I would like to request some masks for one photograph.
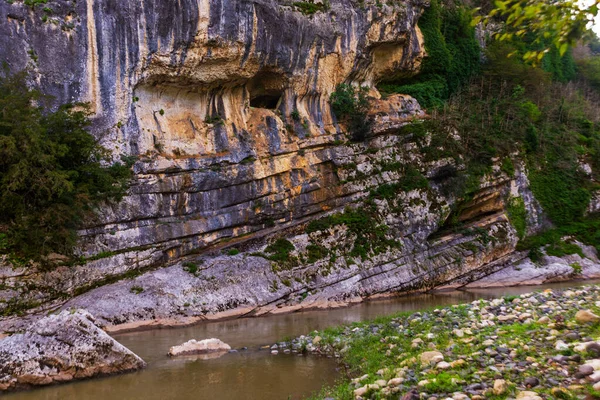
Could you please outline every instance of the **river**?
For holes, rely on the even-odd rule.
[[[333,384],[340,375],[335,360],[323,357],[290,355],[271,355],[268,350],[260,350],[260,346],[269,345],[278,341],[335,325],[365,320],[402,311],[411,311],[446,305],[468,302],[482,298],[494,298],[506,295],[514,295],[547,288],[563,288],[598,282],[588,281],[544,285],[459,291],[443,291],[361,303],[351,307],[322,311],[311,311],[255,318],[249,318],[198,324],[194,326],[119,334],[114,335],[115,339],[143,358],[148,364],[147,368],[138,372],[118,376],[95,379],[11,394],[3,397],[12,400],[105,400],[111,399],[136,400],[198,399],[233,400],[261,400],[300,399],[318,390],[324,385]],[[194,338],[199,340],[213,337],[218,338],[239,350],[217,359],[204,360],[194,357],[170,358],[166,355],[168,348]]]

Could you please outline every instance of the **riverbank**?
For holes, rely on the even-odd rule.
[[[311,346],[318,352],[341,357],[347,375],[338,385],[323,390],[316,398],[355,399],[379,399],[383,398],[428,399],[451,398],[455,400],[472,400],[512,398],[534,400],[545,398],[570,399],[599,396],[600,385],[600,286],[594,285],[566,291],[549,290],[490,300],[479,300],[466,304],[434,309],[426,312],[404,313],[367,322],[327,329],[312,334]]]

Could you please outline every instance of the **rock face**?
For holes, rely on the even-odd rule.
[[[193,339],[186,342],[181,345],[171,347],[167,355],[174,356],[202,354],[219,353],[227,353],[232,348],[227,344],[216,338],[212,338],[210,339],[206,339],[199,341]]]
[[[95,325],[95,321],[91,315],[84,311],[69,312],[64,311],[59,314],[41,318],[25,326],[24,330],[0,340],[0,391],[10,390],[59,383],[96,376],[114,374],[132,371],[145,367],[145,362],[113,339]]]
[[[0,5],[0,46],[0,62],[6,61],[14,71],[30,65],[41,90],[56,97],[56,103],[87,101],[92,105],[94,130],[105,145],[114,152],[137,157],[136,177],[129,194],[119,205],[105,207],[81,234],[81,251],[90,261],[76,268],[61,268],[42,276],[26,271],[0,272],[3,289],[0,298],[12,299],[35,284],[39,291],[25,300],[30,304],[50,301],[48,292],[73,294],[134,271],[156,267],[219,243],[222,239],[264,232],[352,202],[356,190],[340,187],[336,167],[354,151],[338,145],[345,137],[330,110],[329,97],[339,82],[358,82],[368,87],[385,78],[416,73],[424,55],[422,36],[416,24],[424,4],[415,0],[392,5],[359,4],[346,0],[333,0],[326,11],[304,16],[291,1],[208,0],[187,1],[176,6],[169,0],[130,1],[116,5],[107,0],[74,3],[60,0],[45,4],[54,11],[50,17],[39,7],[30,7],[19,1]],[[413,98],[399,96],[378,105],[387,127],[396,127],[414,115],[424,115]]]
[[[461,161],[432,149],[432,134],[402,129],[408,122],[427,117],[414,98],[400,94],[382,99],[373,84],[389,79],[416,74],[425,53],[417,22],[425,4],[418,0],[389,4],[332,0],[330,6],[312,15],[304,15],[291,0],[188,0],[175,4],[168,0],[126,0],[117,5],[108,0],[74,2],[48,1],[53,15],[19,1],[0,3],[0,59],[16,71],[30,64],[41,90],[56,97],[56,103],[89,101],[92,107],[94,132],[109,149],[135,158],[135,180],[121,203],[104,206],[80,233],[80,252],[87,260],[81,265],[41,271],[0,262],[0,312],[25,309],[86,308],[105,325],[134,324],[146,321],[169,325],[217,317],[336,306],[389,293],[468,285],[490,276],[505,285],[506,280],[493,275],[522,261],[527,255],[515,251],[517,236],[506,215],[506,199],[521,196],[526,208],[529,234],[546,225],[542,211],[528,187],[527,173],[521,165],[513,178],[498,166],[480,182],[480,190],[452,216],[457,200],[454,188]],[[331,112],[329,97],[340,82],[367,86],[373,99],[370,115],[374,122],[372,135],[363,143],[348,143],[344,127]],[[341,215],[347,207],[364,211],[360,222],[369,225],[364,238],[349,221],[307,230],[310,222]],[[293,248],[283,258],[266,251],[285,236]],[[585,277],[597,275],[597,258],[580,266]],[[465,225],[459,233],[448,226],[454,219]],[[460,132],[448,132],[447,142],[460,140]],[[561,278],[563,273],[551,273],[536,279]],[[423,178],[416,183],[402,183],[407,176]]]

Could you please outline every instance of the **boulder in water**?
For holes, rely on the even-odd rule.
[[[188,341],[178,346],[171,347],[168,354],[171,356],[190,355],[220,353],[228,352],[231,348],[229,345],[215,338],[198,341],[194,339]]]
[[[67,311],[34,320],[23,327],[22,331],[0,339],[0,392],[70,381],[73,380],[132,371],[142,368],[146,365],[142,359],[120,344],[97,326],[92,315],[85,311],[80,310],[75,312]]]

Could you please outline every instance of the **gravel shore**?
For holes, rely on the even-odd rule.
[[[432,400],[449,399],[458,400],[509,399],[530,400],[553,399],[588,399],[600,397],[600,286],[593,285],[565,291],[548,290],[492,300],[481,300],[466,304],[382,318],[369,322],[329,329],[277,345],[279,349],[288,347],[294,350],[339,357],[346,372],[345,377],[337,386],[325,389],[314,398]]]

